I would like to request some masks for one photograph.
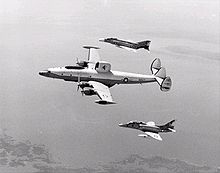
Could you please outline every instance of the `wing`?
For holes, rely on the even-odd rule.
[[[113,104],[115,103],[112,98],[109,88],[105,85],[101,83],[93,81],[89,81],[88,83],[93,86],[93,89],[97,94],[100,99],[101,100],[97,100],[96,103],[103,104]]]
[[[130,48],[123,46],[117,46],[120,48],[130,51],[136,52],[138,51],[132,48]]]
[[[144,133],[151,137],[157,140],[163,141],[162,140],[161,136],[157,133],[147,132]]]
[[[84,46],[83,48],[89,49],[88,58],[88,68],[92,68],[93,69],[95,68],[95,64],[99,61],[100,61],[100,57],[98,53],[98,50],[96,49],[100,49],[98,47],[90,46]]]

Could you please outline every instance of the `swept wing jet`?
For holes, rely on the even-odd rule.
[[[172,125],[175,121],[176,120],[172,120],[164,125],[156,125],[155,122],[151,121],[146,123],[141,121],[131,121],[125,124],[119,124],[120,127],[123,127],[135,129],[139,130],[145,133],[146,134],[140,134],[137,136],[141,137],[145,137],[143,138],[149,137],[154,138],[154,139],[162,141],[162,139],[160,135],[158,134],[161,133],[172,132],[176,132],[173,125]]]
[[[115,103],[112,98],[109,88],[117,84],[138,84],[156,82],[160,85],[160,89],[163,91],[169,91],[171,87],[172,82],[170,77],[166,76],[166,72],[164,67],[161,67],[161,61],[157,58],[152,62],[151,66],[151,70],[152,74],[148,75],[116,71],[111,70],[111,64],[105,61],[101,61],[97,50],[100,48],[92,46],[85,46],[83,47],[89,50],[88,61],[77,61],[76,65],[72,66],[59,67],[53,68],[49,68],[48,70],[40,71],[39,74],[46,77],[60,79],[67,81],[77,82],[78,84],[77,90],[81,87],[81,93],[87,96],[96,95],[101,99],[94,102],[101,104],[113,104]]]
[[[100,41],[112,44],[116,46],[117,47],[122,48],[128,50],[136,51],[138,49],[143,48],[149,51],[150,42],[152,42],[148,40],[146,41],[135,42],[123,40],[115,38],[109,38],[103,39],[105,38],[100,38],[99,41]]]

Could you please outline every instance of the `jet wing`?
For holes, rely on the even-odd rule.
[[[88,68],[92,68],[93,69],[95,68],[95,64],[99,61],[100,61],[100,57],[98,53],[98,49],[99,49],[98,47],[90,46],[84,46],[83,48],[89,49],[88,58]]]
[[[135,50],[135,49],[123,46],[119,46],[120,48],[130,51],[137,52],[137,50]]]
[[[161,136],[157,133],[150,132],[146,132],[144,133],[148,135],[146,136],[149,136],[157,140],[163,141],[162,140]]]
[[[100,99],[101,100],[96,100],[96,103],[103,104],[113,104],[115,103],[112,98],[109,88],[105,85],[99,82],[91,81],[87,82],[94,87],[93,88],[93,89],[97,94]]]

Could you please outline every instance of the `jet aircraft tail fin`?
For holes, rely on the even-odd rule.
[[[154,75],[156,80],[160,86],[161,91],[169,91],[171,87],[172,83],[171,78],[168,76],[166,76],[166,72],[165,68],[161,66],[161,62],[159,58],[156,58],[152,63],[150,69],[151,67],[151,71],[153,75]]]
[[[143,48],[149,51],[151,50],[149,49],[151,41],[147,40],[148,41],[143,41],[136,43],[138,44],[138,48]]]
[[[160,127],[160,129],[165,131],[168,132],[166,131],[171,132],[176,132],[175,128],[174,130],[174,125],[173,124],[176,120],[175,119],[169,122],[164,125],[163,125],[157,127]]]

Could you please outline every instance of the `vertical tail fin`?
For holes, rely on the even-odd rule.
[[[175,128],[174,130],[174,125],[172,125],[176,120],[175,119],[169,122],[164,125],[157,126],[163,131],[161,132],[176,132]]]
[[[175,119],[165,124],[164,127],[168,129],[166,130],[170,130],[172,132],[176,132],[175,128],[174,130],[174,125],[172,125],[176,120]]]
[[[161,66],[161,62],[159,58],[156,58],[152,63],[150,69],[151,67],[151,71],[160,86],[161,91],[169,91],[172,85],[172,82],[170,77],[168,76],[166,76],[166,72],[165,68]]]
[[[150,68],[153,75],[154,73],[154,75],[160,70],[161,66],[161,62],[159,58],[155,58],[157,59],[154,59],[152,63]]]
[[[143,48],[149,51],[151,50],[149,49],[151,41],[147,40],[148,41],[144,41],[138,42],[138,48]]]
[[[175,119],[165,124],[165,126],[170,127],[175,127],[172,125],[176,120]]]

